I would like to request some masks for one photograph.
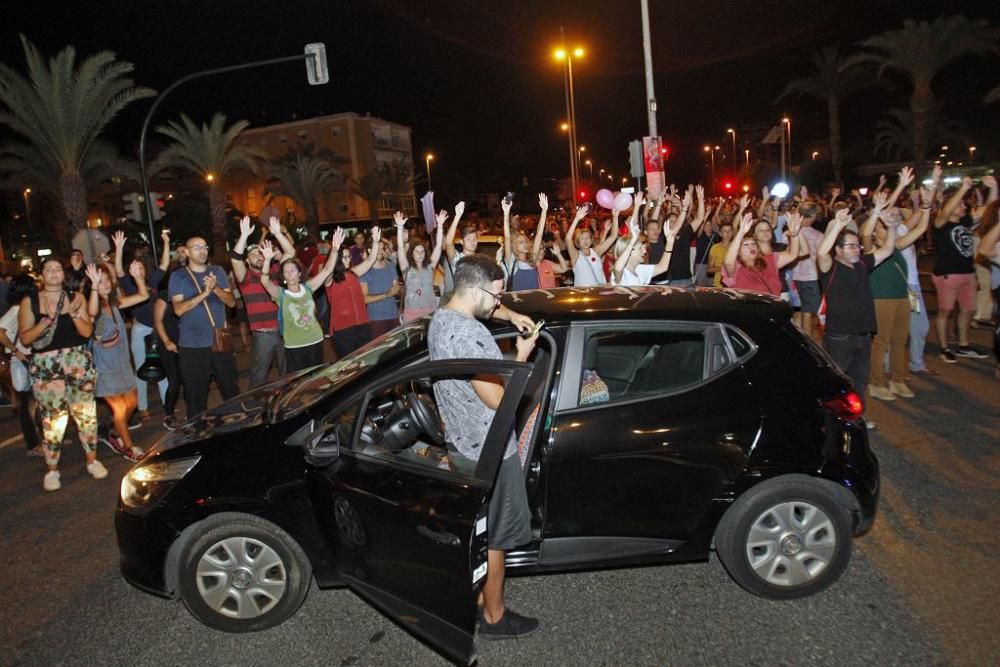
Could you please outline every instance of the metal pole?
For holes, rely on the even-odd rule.
[[[157,108],[171,92],[188,81],[213,75],[276,64],[304,60],[314,56],[310,53],[258,61],[236,65],[200,71],[185,76],[179,79],[166,88],[156,99],[147,113],[143,123],[140,135],[139,154],[140,177],[143,191],[147,222],[149,227],[150,243],[153,258],[159,255],[156,246],[156,237],[153,225],[153,212],[146,172],[145,155],[146,139],[151,120]]]
[[[567,52],[567,66],[569,89],[570,117],[570,132],[572,136],[572,146],[574,154],[578,157],[579,154],[577,142],[576,127],[575,102],[572,63],[572,55]],[[576,194],[581,171],[574,160],[573,186],[574,192],[573,199],[575,208],[576,204]]]
[[[781,177],[782,183],[786,181],[785,143],[785,134],[784,129],[782,126],[780,147],[781,157],[780,163],[781,167]]]
[[[29,233],[31,229],[30,208],[29,197],[31,193],[26,189],[23,193],[25,208],[26,228]]]
[[[642,21],[645,76],[647,99],[647,108],[649,133],[650,137],[658,137],[656,114],[657,105],[655,97],[651,53],[651,43],[648,0],[640,0]]]
[[[715,173],[714,156],[715,150],[713,147],[710,151],[711,174],[712,182],[712,197],[716,196],[716,177]]]

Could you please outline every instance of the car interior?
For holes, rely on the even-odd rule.
[[[652,330],[646,331],[616,331],[597,332],[589,336],[585,347],[583,369],[584,376],[581,386],[580,405],[599,403],[600,392],[593,389],[595,381],[593,374],[606,385],[606,401],[639,398],[665,392],[701,381],[704,377],[704,336],[701,332]]]

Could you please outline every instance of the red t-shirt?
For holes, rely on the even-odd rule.
[[[749,269],[737,260],[735,274],[731,277],[723,265],[722,273],[722,283],[729,287],[757,291],[777,296],[781,294],[781,283],[778,271],[778,258],[776,254],[762,256],[766,263],[765,269],[761,271]]]
[[[369,322],[368,313],[360,281],[353,271],[347,270],[345,274],[345,279],[340,283],[332,282],[325,288],[330,306],[330,331],[338,331]]]

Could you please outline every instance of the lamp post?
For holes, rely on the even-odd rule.
[[[27,230],[30,231],[31,226],[30,213],[30,195],[32,191],[30,187],[23,189],[24,206]]]
[[[970,164],[974,162],[975,154],[977,147],[975,146],[970,146],[969,149],[969,156]]]
[[[703,148],[704,151],[710,154],[712,196],[716,196],[716,180],[714,158],[715,151],[719,150],[720,146],[713,146],[705,145]]]
[[[584,49],[578,46],[571,50],[566,48],[562,27],[560,29],[564,45],[554,50],[553,55],[556,60],[565,62],[564,75],[564,84],[568,122],[568,143],[570,162],[570,175],[572,190],[572,203],[576,208],[577,200],[577,186],[579,174],[578,153],[576,146],[576,123],[573,75],[573,58],[583,58],[585,53]]]
[[[425,157],[425,165],[426,173],[428,184],[428,191],[432,190],[431,176],[431,172],[430,163],[434,159],[434,155],[428,152]]]
[[[787,116],[782,118],[783,129],[782,138],[782,181],[785,181],[785,152],[786,148],[785,141],[785,132],[787,132],[787,160],[788,168],[791,169],[791,120]]]
[[[590,159],[586,160],[585,159],[585,163],[589,168],[590,180],[593,181],[593,166],[592,162]]]
[[[579,146],[577,150],[577,168],[578,180],[582,179],[582,171],[583,155],[586,151],[586,146]]]
[[[733,149],[732,154],[732,158],[734,173],[738,171],[737,162],[736,151],[737,153],[736,144],[736,132],[734,128],[729,128],[726,132],[732,135],[732,145]]]
[[[813,151],[812,154],[812,160],[817,160],[820,154],[819,151]]]

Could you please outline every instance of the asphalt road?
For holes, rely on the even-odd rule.
[[[507,596],[514,609],[542,618],[542,630],[519,642],[479,643],[481,665],[843,665],[865,663],[880,665],[995,665],[1000,659],[1000,512],[1000,382],[994,379],[990,360],[965,360],[950,366],[929,360],[940,376],[912,380],[917,399],[870,406],[878,427],[871,439],[882,464],[883,496],[875,529],[857,542],[853,560],[840,581],[823,594],[801,601],[771,602],[746,593],[733,583],[715,558],[708,563],[511,579]],[[0,446],[0,665],[432,665],[448,663],[348,591],[311,591],[299,613],[279,628],[251,635],[227,635],[199,625],[180,603],[159,599],[130,587],[119,577],[112,519],[119,482],[129,465],[106,450],[100,453],[111,473],[99,482],[85,474],[81,449],[74,444],[64,451],[63,489],[52,494],[41,490],[41,460],[25,458],[22,442]],[[0,443],[19,433],[9,409],[0,409]],[[161,432],[155,422],[138,431],[139,442],[150,442]],[[977,330],[972,341],[987,350],[988,332]]]

